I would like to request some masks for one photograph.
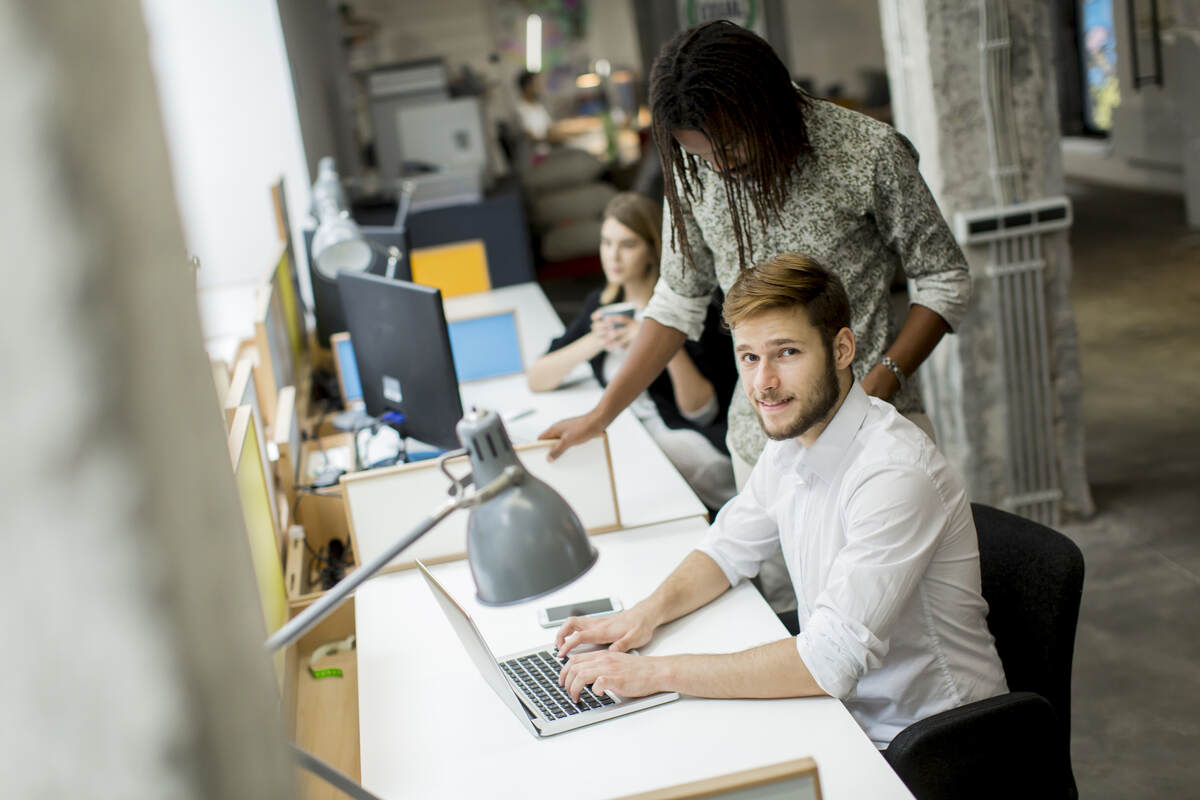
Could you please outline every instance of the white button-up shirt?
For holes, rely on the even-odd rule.
[[[820,688],[841,700],[877,746],[885,746],[906,726],[930,715],[1006,692],[1005,676],[986,623],[987,605],[981,595],[977,535],[964,485],[927,436],[887,403],[868,396],[855,382],[831,422],[807,450],[798,440],[769,441],[742,492],[723,508],[700,547],[724,572],[731,585],[757,574],[760,564],[780,545],[797,595],[800,632],[796,648]]]

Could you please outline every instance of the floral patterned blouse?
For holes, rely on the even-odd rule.
[[[971,294],[967,263],[917,167],[918,154],[907,139],[890,126],[823,100],[812,99],[805,117],[812,151],[799,159],[780,221],[769,223],[765,232],[753,222],[745,233],[749,243],[748,260],[756,264],[784,251],[808,256],[839,276],[848,292],[858,352],[852,371],[859,381],[878,363],[900,328],[890,303],[890,287],[898,268],[910,281],[910,301],[939,313],[953,331],[960,324]],[[684,213],[694,264],[686,267],[677,242],[673,242],[670,207],[665,207],[660,280],[644,315],[697,339],[701,333],[710,296],[717,286],[727,293],[740,269],[736,239],[720,174],[704,165],[698,170],[698,195]],[[754,465],[766,441],[748,399],[739,384],[729,410],[729,443],[734,454]],[[891,400],[902,413],[922,410],[919,388],[914,375]]]

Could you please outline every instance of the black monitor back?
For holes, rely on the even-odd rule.
[[[342,272],[338,277],[338,288],[359,371],[366,413],[377,418],[389,410],[405,414],[405,434],[447,450],[459,447],[454,427],[463,415],[453,358],[439,289],[374,275]]]
[[[316,320],[316,331],[319,344],[328,348],[330,337],[334,334],[348,330],[336,280],[326,277],[317,269],[312,256],[312,240],[316,231],[310,228],[303,231],[304,244],[308,260],[314,300],[314,313]],[[364,237],[384,250],[392,246],[398,247],[403,255],[396,267],[395,277],[406,280],[412,277],[407,255],[406,233],[403,229],[381,226],[359,226]],[[386,269],[387,257],[376,250],[372,263],[367,272],[371,274],[383,275]]]

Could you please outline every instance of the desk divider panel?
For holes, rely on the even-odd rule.
[[[444,503],[450,483],[432,460],[343,476],[341,481],[345,498],[345,509],[356,560],[361,564],[374,558]],[[554,462],[547,462],[545,456],[554,442],[540,441],[513,447],[526,470],[559,492],[579,517],[588,534],[606,533],[621,528],[607,436],[601,436],[572,448]],[[397,557],[383,571],[411,568],[417,558],[429,564],[461,559],[466,556],[468,509],[453,513]],[[448,466],[455,476],[469,472],[469,458],[462,456],[451,460]]]
[[[485,244],[482,239],[476,239],[424,248],[413,248],[410,253],[410,260],[413,282],[440,289],[444,298],[489,291],[492,287],[489,275]]]
[[[249,407],[252,416],[253,430],[257,438],[257,448],[262,464],[262,469],[266,478],[270,495],[274,497],[276,487],[264,421],[258,390],[258,382],[254,379],[259,370],[254,364],[254,355],[248,355],[239,359],[225,399],[225,414],[227,427],[231,430],[235,413],[241,406]],[[277,530],[281,528],[277,510],[272,502],[272,515]],[[282,537],[279,545],[282,553]]]
[[[229,451],[249,542],[249,549],[258,588],[265,628],[271,634],[287,621],[287,601],[278,535],[278,522],[274,509],[274,496],[261,454],[262,439],[261,432],[256,430],[254,412],[250,406],[243,405],[234,410],[228,440]],[[284,676],[284,652],[274,653],[277,677],[282,687]]]
[[[295,266],[291,260],[290,245],[285,245],[272,276],[274,291],[278,297],[293,363],[297,367],[306,355],[308,339],[305,317]]]
[[[232,380],[232,375],[228,366],[225,361],[221,360],[210,359],[211,372],[216,390],[219,407],[223,409],[225,405],[226,398],[229,392]]]
[[[274,424],[276,403],[279,390],[288,385],[296,385],[296,368],[284,314],[282,301],[275,281],[271,280],[258,288],[254,343],[258,358],[254,375],[258,388],[260,410],[264,423],[269,427]]]
[[[731,800],[822,800],[817,764],[810,756],[762,767],[666,787],[623,797],[617,800],[689,800],[703,798],[720,798]]]
[[[271,441],[268,445],[268,451],[273,450],[272,459],[277,462],[276,478],[279,486],[286,496],[290,508],[295,498],[295,489],[299,474],[302,439],[297,408],[295,404],[296,396],[296,387],[288,386],[281,389],[277,403],[277,416]]]

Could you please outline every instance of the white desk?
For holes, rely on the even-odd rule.
[[[817,760],[825,800],[912,797],[838,700],[827,698],[776,700],[709,700],[685,697],[673,703],[542,740],[532,737],[484,683],[418,573],[407,572],[378,577],[360,589],[356,603],[362,783],[381,797],[514,798],[545,797],[598,798],[617,796],[808,756]],[[601,556],[593,570],[567,589],[533,603],[498,610],[477,605],[467,565],[461,561],[435,568],[436,575],[471,613],[497,656],[549,642],[552,634],[536,625],[537,607],[610,594],[630,605],[651,591],[694,545],[706,527],[702,519],[689,519],[594,537]],[[645,654],[733,651],[783,638],[787,633],[752,586],[744,583],[710,605],[660,630]]]
[[[633,527],[707,513],[704,506],[631,412],[626,410],[607,428],[620,515],[623,527]],[[558,420],[587,412],[594,407],[603,392],[585,363],[572,373],[568,387],[543,394],[530,392],[523,374],[463,383],[459,390],[465,410],[472,405],[494,409],[503,414],[532,408],[534,412],[505,425],[514,443],[534,441],[541,432]],[[524,362],[526,366],[544,354],[552,339],[562,334],[564,328],[539,285],[531,283],[502,288],[486,293],[449,298],[444,303],[448,319],[515,309]]]

